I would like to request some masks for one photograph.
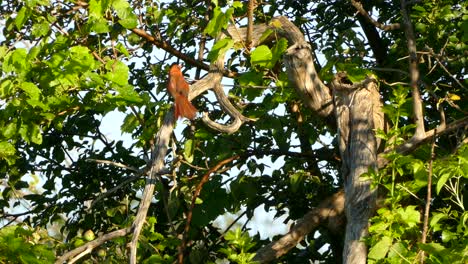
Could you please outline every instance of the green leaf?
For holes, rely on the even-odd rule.
[[[9,139],[10,138],[14,137],[17,133],[17,120],[16,118],[12,120],[11,121],[5,128],[4,128],[2,132],[5,138]]]
[[[277,61],[281,59],[285,51],[287,50],[288,46],[288,41],[284,38],[282,38],[278,40],[278,41],[273,47],[271,50],[272,54],[272,59],[270,64],[268,68],[273,68]]]
[[[442,230],[443,228],[442,224],[438,223],[442,220],[445,219],[447,219],[447,214],[443,213],[434,213],[431,218],[429,224],[432,228],[434,232]]]
[[[135,91],[133,86],[129,85],[125,85],[123,86],[119,86],[115,87],[115,90],[119,92],[117,98],[120,98],[128,102],[133,103],[140,103],[143,101],[142,100],[137,92]]]
[[[28,124],[23,124],[20,126],[19,133],[26,142],[29,143],[42,144],[42,136],[40,126],[36,124],[30,123]]]
[[[133,12],[133,11],[130,5],[127,1],[123,0],[115,0],[112,2],[112,6],[115,10],[117,14],[120,19],[118,21],[124,28],[131,29],[135,28],[138,24],[137,17]]]
[[[33,24],[32,29],[32,35],[35,37],[43,37],[47,35],[50,31],[50,23],[44,19],[39,22]]]
[[[1,47],[0,45],[0,60],[4,58],[8,52],[8,48],[6,46],[2,45]]]
[[[12,81],[7,79],[4,79],[0,84],[0,98],[4,99],[10,96],[14,93],[16,87],[14,86]]]
[[[293,192],[297,192],[300,187],[304,184],[305,177],[308,176],[302,171],[298,171],[291,175],[290,178],[291,191]]]
[[[216,6],[213,11],[213,17],[209,22],[207,26],[204,31],[204,32],[214,38],[217,36],[222,29],[226,29],[230,18],[231,17],[234,10],[233,8],[229,8],[225,13],[222,12],[220,7]]]
[[[399,260],[401,256],[405,256],[407,254],[408,250],[408,245],[402,242],[397,242],[391,246],[389,251],[388,254],[388,258],[397,257]]]
[[[425,243],[427,244],[418,243],[418,247],[426,252],[430,254],[438,254],[443,252],[446,248],[442,245],[441,244],[432,242],[433,243]]]
[[[210,51],[207,58],[212,62],[216,61],[219,57],[220,56],[225,54],[226,52],[227,51],[233,47],[234,43],[234,42],[232,39],[228,38],[224,38],[223,40],[217,41]]]
[[[29,18],[31,14],[31,9],[26,6],[23,6],[17,14],[16,18],[15,19],[15,25],[18,30],[22,30],[21,29],[25,23]]]
[[[447,243],[452,240],[454,240],[458,239],[458,235],[455,233],[448,230],[443,230],[441,235],[442,241],[442,242]]]
[[[384,259],[387,254],[392,244],[392,238],[385,236],[371,248],[368,255],[369,261],[374,261]]]
[[[128,66],[123,63],[124,62],[118,61],[108,61],[106,65],[106,69],[110,71],[106,74],[107,79],[119,85],[127,85],[128,83]]]
[[[401,220],[401,222],[407,224],[409,227],[413,227],[417,225],[420,221],[420,212],[416,210],[416,206],[408,206],[405,208],[398,208],[397,212],[400,216]]]
[[[135,15],[131,9],[128,9],[126,13],[126,18],[122,19],[121,18],[118,22],[125,28],[130,29],[136,28],[138,24],[137,16]]]
[[[102,17],[106,8],[103,4],[104,2],[105,1],[94,0],[90,0],[88,4],[88,10],[90,19],[91,18],[98,18]]]
[[[8,160],[10,157],[15,155],[16,151],[15,147],[11,144],[8,142],[4,141],[0,141],[0,159],[3,159]]]
[[[21,49],[17,49],[12,52],[7,54],[5,57],[3,65],[2,64],[3,71],[7,73],[15,71],[18,73],[22,73],[27,67],[26,63],[27,63],[26,59],[27,55],[26,49],[20,48]]]
[[[452,176],[452,171],[448,169],[443,169],[442,171],[441,169],[441,174],[437,182],[436,189],[437,194],[439,194],[441,189],[442,189],[445,184]]]
[[[247,99],[251,101],[252,100],[259,96],[263,93],[263,89],[253,88],[248,88],[248,86],[261,86],[263,83],[263,76],[260,72],[250,71],[252,72],[248,72],[241,75],[238,80],[240,85],[243,86],[242,89],[242,93],[246,95]]]
[[[251,60],[252,66],[259,65],[257,66],[262,66],[264,67],[271,63],[273,56],[273,55],[270,49],[265,45],[261,45],[256,48],[251,54]]]
[[[23,82],[21,85],[21,89],[26,92],[31,99],[39,99],[41,92],[39,88],[34,84],[29,82]]]
[[[131,56],[130,55],[128,51],[124,45],[120,42],[114,47],[127,57]]]
[[[255,71],[251,71],[241,74],[241,75],[238,80],[240,85],[243,86],[253,86],[262,85],[263,83],[263,75],[260,73]]]
[[[185,141],[184,146],[184,150],[183,154],[185,159],[190,163],[192,163],[194,158],[195,142],[194,140],[190,139],[189,139]]]
[[[89,23],[91,26],[90,30],[99,34],[106,33],[111,31],[111,28],[109,23],[106,19],[102,18],[98,18],[100,19],[89,20]]]
[[[130,114],[129,114],[125,117],[121,126],[121,131],[124,132],[128,133],[132,133],[140,123],[139,122],[137,117],[132,113]]]
[[[70,48],[70,55],[71,59],[69,64],[66,67],[67,71],[68,71],[73,74],[77,74],[78,73],[82,74],[87,71],[94,69],[96,64],[94,58],[91,54],[90,50],[86,47],[82,46],[74,46]]]

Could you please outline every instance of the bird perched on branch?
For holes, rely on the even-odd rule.
[[[191,103],[188,99],[189,88],[189,84],[185,80],[183,74],[182,74],[180,65],[176,64],[172,64],[169,71],[169,80],[167,88],[169,92],[174,98],[175,118],[177,119],[180,117],[185,117],[189,119],[194,119],[196,115],[197,110]]]

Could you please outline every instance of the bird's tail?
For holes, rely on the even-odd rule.
[[[175,100],[175,118],[177,119],[180,117],[185,117],[191,120],[195,118],[197,110],[186,97],[182,96],[178,96]]]

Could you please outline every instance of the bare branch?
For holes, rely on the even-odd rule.
[[[254,0],[249,0],[248,4],[247,13],[248,23],[247,30],[246,43],[246,47],[249,52],[252,47],[252,43],[253,23],[253,15],[256,4],[256,1]]]
[[[433,163],[435,156],[434,150],[435,148],[435,143],[437,135],[437,128],[436,128],[432,139],[431,150],[431,155],[429,163],[428,173],[427,192],[425,208],[423,222],[423,226],[421,242],[422,244],[426,243],[427,234],[428,228],[428,223],[430,208],[431,201],[432,197],[431,198],[432,182],[432,177],[433,169],[432,171]],[[421,255],[420,263],[424,263],[425,256],[424,251],[423,251]]]
[[[138,239],[150,205],[153,196],[157,175],[164,168],[164,158],[166,154],[171,135],[174,128],[174,115],[172,111],[169,111],[166,115],[163,124],[155,137],[156,145],[152,153],[152,160],[150,172],[143,193],[138,211],[132,226],[133,232],[133,236],[131,241],[128,245],[130,249],[130,263],[136,264],[137,246]]]
[[[245,122],[250,121],[254,121],[254,120],[246,117],[241,114],[231,103],[228,98],[225,94],[221,87],[220,83],[217,83],[213,89],[214,92],[222,109],[233,119],[232,123],[228,125],[224,125],[217,123],[213,121],[209,118],[208,113],[205,112],[202,118],[203,122],[208,126],[213,129],[221,132],[231,134],[236,132],[241,126]]]
[[[444,125],[440,126],[435,129],[430,130],[426,132],[424,137],[420,139],[416,139],[412,138],[406,142],[400,145],[395,149],[391,149],[387,150],[379,155],[378,160],[378,167],[382,168],[389,162],[384,156],[394,151],[401,154],[407,154],[414,150],[421,145],[429,142],[432,138],[437,130],[437,135],[440,136],[446,134],[455,130],[461,129],[468,130],[468,116],[461,119],[455,121],[444,126]]]
[[[459,86],[465,90],[468,90],[452,73],[447,69],[440,59],[443,56],[440,54],[435,54],[435,52],[431,49],[433,48],[426,47],[427,51],[428,49],[428,54],[435,58],[438,63],[439,66],[455,81]],[[434,65],[434,69],[436,66],[438,65]],[[442,51],[441,52],[442,54]]]
[[[209,71],[211,66],[205,64],[202,62],[186,55],[173,47],[163,40],[157,39],[149,34],[143,30],[135,28],[136,29],[132,29],[133,32],[143,38],[152,43],[159,48],[163,49],[173,55],[179,58],[189,64],[195,66],[204,70]],[[233,78],[238,76],[237,72],[232,72],[228,70],[223,69],[221,73],[227,77]]]
[[[141,173],[142,171],[134,167],[128,166],[124,164],[117,162],[110,161],[108,160],[90,159],[86,159],[86,161],[91,162],[93,162],[105,164],[120,168],[124,168],[125,169],[130,170],[137,173]]]
[[[359,13],[364,17],[372,24],[376,27],[384,31],[389,31],[393,30],[400,29],[400,24],[398,23],[391,24],[389,25],[385,25],[372,18],[368,13],[363,7],[361,3],[355,0],[351,0],[352,5],[356,8]]]
[[[76,256],[82,257],[91,252],[95,248],[112,239],[125,236],[131,232],[131,227],[128,228],[120,229],[104,235],[77,248],[66,253],[60,257],[56,260],[55,264],[61,264],[67,262],[67,260],[72,259],[73,262],[76,262],[79,258]]]
[[[296,224],[292,227],[288,233],[277,240],[258,250],[253,260],[262,263],[267,263],[276,259],[285,254],[303,240],[305,236],[315,229],[321,224],[327,223],[328,227],[332,230],[336,230],[345,222],[344,215],[344,192],[341,190],[324,201],[316,208],[311,210],[300,219],[296,221]]]
[[[420,139],[425,136],[425,132],[423,112],[422,101],[419,90],[418,86],[419,78],[420,73],[418,67],[418,61],[416,45],[416,41],[410,18],[407,9],[407,5],[405,0],[401,0],[401,10],[407,43],[409,55],[409,70],[410,76],[413,101],[413,109],[414,121],[416,126],[416,130],[413,136],[416,139]]]
[[[186,246],[188,234],[192,218],[193,210],[195,206],[196,200],[200,194],[203,186],[209,179],[210,175],[215,172],[219,170],[220,168],[236,159],[240,158],[240,156],[236,155],[218,162],[214,167],[204,174],[197,186],[193,195],[189,211],[187,213],[187,218],[182,241],[179,249],[178,260],[179,264],[183,264],[184,253]]]

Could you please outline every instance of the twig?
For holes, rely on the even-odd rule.
[[[134,28],[132,32],[141,37],[152,43],[157,47],[162,49],[182,60],[189,64],[202,69],[208,71],[210,70],[210,66],[200,61],[188,56],[180,51],[171,46],[169,43],[161,39],[152,36],[142,29]],[[223,70],[223,75],[227,77],[234,78],[238,76],[238,73],[227,70]]]
[[[412,138],[406,142],[393,149],[389,149],[379,155],[378,160],[378,167],[383,168],[388,162],[384,156],[394,151],[400,154],[406,154],[412,151],[423,144],[428,142],[432,139],[437,129],[437,137],[443,135],[455,130],[468,126],[468,116],[448,124],[444,127],[440,126],[436,129],[433,129],[426,132],[424,137],[420,139],[416,139]]]
[[[435,143],[437,135],[437,127],[434,132],[434,134],[432,138],[431,149],[431,156],[429,162],[427,188],[427,193],[425,209],[424,214],[423,226],[421,242],[423,244],[427,243],[426,242],[428,226],[428,222],[430,209],[431,199],[432,180],[433,168],[433,162],[435,158],[434,147],[435,149]],[[425,258],[425,254],[423,251],[421,255],[420,262],[421,264],[424,263]]]
[[[197,54],[198,58],[197,59],[201,62],[203,62],[204,51],[205,49],[207,39],[206,34],[207,33],[202,33],[200,40],[198,55]],[[209,13],[211,12],[212,8],[211,2],[210,0],[206,0],[205,3],[205,5],[207,8],[205,12],[204,19],[205,23],[208,24],[210,17]],[[195,78],[196,80],[200,79],[201,69],[199,68],[196,69]]]
[[[141,176],[134,176],[126,179],[116,186],[112,188],[106,192],[100,195],[94,200],[92,202],[89,208],[90,209],[94,207],[98,202],[105,198],[109,196],[113,193],[125,186],[129,183],[141,178]]]
[[[128,166],[124,164],[117,162],[116,162],[111,161],[107,160],[91,159],[87,159],[85,160],[89,162],[93,162],[100,163],[110,165],[115,167],[122,168],[133,171],[139,173],[143,172],[142,171],[134,167]]]
[[[219,162],[212,168],[206,173],[203,176],[196,188],[194,192],[189,210],[187,213],[187,218],[183,236],[181,244],[179,247],[178,262],[179,264],[183,264],[184,254],[187,242],[188,235],[192,218],[193,210],[195,206],[196,200],[200,194],[201,191],[204,184],[208,181],[211,174],[219,170],[223,165],[227,164],[236,159],[240,158],[240,155],[236,155],[229,158],[223,160]]]

